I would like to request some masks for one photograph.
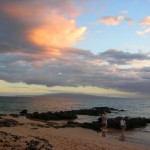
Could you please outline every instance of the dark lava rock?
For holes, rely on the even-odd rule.
[[[127,118],[126,122],[127,126],[127,129],[130,129],[142,127],[146,126],[146,122],[145,118]]]
[[[20,116],[17,114],[10,114],[10,116],[18,118]]]
[[[20,113],[21,116],[26,116],[28,112],[28,110],[27,109],[23,109]]]
[[[41,113],[35,112],[32,114],[28,114],[27,117],[30,118],[38,119],[45,120],[65,120],[76,119],[77,117],[78,116],[73,113],[69,112],[55,112],[54,113],[52,112]]]
[[[11,127],[19,125],[19,124],[16,120],[10,119],[0,119],[0,127]]]
[[[140,127],[142,127],[146,126],[147,123],[145,118],[141,118],[137,117],[138,118],[133,118],[125,117],[126,125],[126,126],[127,131],[128,129],[132,129]],[[120,129],[120,123],[121,117],[115,117],[117,118],[112,118],[108,119],[108,127],[118,129]],[[100,122],[100,119],[99,120]]]
[[[95,131],[100,131],[101,130],[101,126],[100,122],[96,121],[95,121],[91,123],[85,123],[87,122],[81,123],[70,121],[69,121],[66,123],[68,124],[63,127],[79,127],[91,129]]]
[[[95,131],[100,131],[101,129],[101,124],[97,121],[90,123],[84,123],[80,124],[80,127],[85,128],[91,129]]]
[[[95,121],[91,123],[81,123],[70,121],[67,123],[67,125],[62,126],[65,127],[79,127],[91,129],[95,131],[101,131],[101,118],[99,118],[98,121]],[[126,123],[126,129],[129,130],[127,129],[132,129],[146,126],[147,120],[149,121],[149,119],[143,118],[133,118],[125,117]],[[110,128],[119,129],[119,130],[121,129],[120,126],[120,121],[122,117],[115,117],[117,118],[112,118],[108,119],[108,126],[106,127]]]
[[[49,142],[48,140],[38,137],[30,136],[25,137],[21,136],[13,135],[11,133],[7,133],[2,131],[0,131],[0,142],[1,140],[0,146],[0,150],[11,150],[9,149],[14,150],[52,150],[52,146],[53,147]],[[11,145],[10,143],[11,140]]]
[[[27,142],[27,146],[25,150],[40,150],[37,148],[40,143],[41,142],[34,140],[30,140],[32,141]]]
[[[146,123],[150,123],[150,118],[145,118],[146,122]]]
[[[45,120],[69,120],[76,119],[77,117],[77,115],[83,115],[98,116],[102,114],[103,112],[110,113],[113,111],[120,111],[120,110],[112,108],[106,107],[93,107],[95,108],[87,109],[74,110],[68,111],[52,112],[48,111],[50,112],[41,113],[35,112],[31,114],[27,113],[29,114],[26,114],[26,117],[31,118]]]
[[[87,109],[73,110],[69,112],[72,112],[78,115],[87,115],[94,116],[98,116],[102,114],[104,113],[102,112],[111,113],[113,111],[120,111],[120,110],[112,108],[106,107],[93,107],[95,108]]]

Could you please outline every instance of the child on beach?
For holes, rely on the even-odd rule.
[[[106,133],[107,123],[107,117],[105,112],[103,113],[101,119],[102,117],[102,136],[105,137],[106,137]]]
[[[121,134],[120,140],[121,138],[121,140],[125,140],[125,138],[124,134],[126,127],[126,122],[123,116],[121,120],[120,120]]]

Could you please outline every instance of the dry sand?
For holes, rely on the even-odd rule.
[[[98,133],[92,130],[80,128],[58,128],[58,129],[51,127],[47,126],[45,122],[35,121],[27,119],[24,117],[15,118],[10,116],[4,116],[1,118],[8,119],[12,119],[17,121],[22,124],[12,127],[0,127],[0,150],[32,150],[34,146],[42,150],[52,150],[50,149],[57,150],[149,150],[150,148],[143,147],[138,145],[128,143],[113,139],[101,137],[101,133]]]

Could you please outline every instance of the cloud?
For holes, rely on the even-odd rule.
[[[148,16],[146,17],[140,21],[140,24],[143,25],[150,25],[150,16]]]
[[[150,16],[148,16],[146,17],[140,21],[140,23],[143,27],[144,25],[144,30],[140,31],[138,31],[135,33],[141,36],[144,36],[150,32],[150,27],[149,29],[150,21]],[[147,26],[147,27],[146,28],[146,26]]]
[[[61,14],[68,18],[68,17],[71,18],[75,17],[80,14],[81,10],[82,10],[81,7],[75,7],[75,2],[78,3],[82,4],[80,0],[72,1],[68,0],[64,0],[62,4],[62,1],[60,0],[55,1],[53,0],[42,1],[40,0],[33,1],[35,0],[30,0],[30,2],[26,1],[15,0],[11,1],[10,0],[8,1],[1,0],[0,5],[1,3],[1,10],[5,12],[14,16],[15,17],[26,17],[21,19],[32,19],[27,17],[29,17],[34,16],[34,20],[35,18],[37,19],[42,16],[38,16],[38,15],[42,15],[44,17],[50,14],[47,13],[50,12],[57,13],[61,15]]]
[[[0,22],[1,20],[0,29],[2,31],[0,35],[0,52],[2,53],[6,52],[13,53],[23,53],[46,54],[51,56],[49,57],[56,57],[60,56],[63,52],[63,48],[71,46],[78,41],[83,39],[83,35],[87,27],[77,27],[75,23],[74,17],[78,16],[82,8],[76,8],[73,1],[68,0],[64,0],[62,4],[60,0],[54,1],[49,0],[44,2],[39,0],[36,1],[32,0],[30,2],[17,0],[11,1],[2,1],[0,3]],[[75,2],[80,2],[79,0]]]
[[[131,65],[135,68],[140,68],[149,67],[150,65],[150,60],[132,60],[131,62],[130,60],[130,65]]]
[[[128,64],[128,62],[135,60],[149,60],[150,58],[148,55],[144,54],[136,53],[132,53],[121,51],[119,51],[115,49],[111,49],[109,50],[108,50],[104,52],[99,54],[99,57],[102,59],[107,60],[107,62],[109,62],[111,64],[123,65],[124,63],[124,65]]]
[[[114,26],[119,25],[121,21],[123,21],[127,22],[127,24],[131,25],[135,22],[130,18],[128,18],[124,16],[124,14],[123,15],[113,16],[106,16],[102,17],[96,21],[98,22],[96,23],[100,23],[110,26],[110,25]],[[124,13],[126,12],[122,12]]]
[[[124,19],[124,16],[104,16],[106,17],[102,17],[97,21],[98,23],[102,23],[106,25],[114,25],[114,26],[119,24],[120,22],[120,21]]]
[[[122,91],[132,92],[136,92],[148,94],[148,91],[141,86],[150,86],[150,84],[147,78],[149,74],[149,69],[143,69],[149,66],[150,59],[149,54],[132,53],[115,50],[112,49],[96,55],[90,52],[91,51],[87,51],[80,49],[70,48],[64,52],[61,57],[57,58],[50,58],[43,55],[35,58],[31,55],[17,54],[3,54],[2,57],[4,59],[0,59],[0,66],[1,70],[0,75],[0,79],[10,82],[23,82],[29,84],[36,84],[45,85],[50,87],[57,86],[68,86],[72,87],[85,86],[91,86],[105,88],[110,88]],[[34,65],[38,63],[38,65]]]
[[[135,23],[134,22],[133,19],[129,18],[126,17],[125,20],[127,23],[127,24],[131,25]]]
[[[28,39],[33,43],[36,45],[41,46],[44,50],[53,55],[60,55],[61,53],[60,48],[67,47],[69,47],[76,43],[77,41],[82,40],[82,36],[86,29],[86,27],[75,27],[75,22],[72,20],[67,21],[64,17],[54,14],[52,14],[50,19],[46,21],[41,25],[32,29],[28,32]],[[60,24],[64,24],[63,25],[60,29]]]
[[[147,28],[142,31],[137,31],[136,33],[141,36],[145,36],[144,35],[149,33],[150,32],[150,28]]]

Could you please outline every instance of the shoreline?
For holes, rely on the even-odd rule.
[[[66,149],[67,150],[81,150],[85,149],[94,150],[123,150],[135,150],[133,149],[140,150],[147,150],[150,148],[150,144],[149,146],[145,146],[141,144],[136,143],[133,141],[128,142],[128,141],[123,142],[118,140],[119,139],[115,139],[114,133],[119,134],[119,131],[118,133],[113,130],[113,132],[111,129],[111,134],[108,133],[108,136],[105,138],[101,137],[101,132],[97,133],[98,132],[89,129],[85,129],[77,127],[73,128],[69,127],[70,128],[58,128],[58,129],[47,125],[46,122],[43,122],[26,118],[27,117],[18,117],[18,118],[7,115],[5,116],[1,116],[2,119],[11,119],[16,121],[20,124],[15,126],[9,127],[0,127],[0,132],[5,132],[8,134],[12,134],[12,135],[24,137],[25,140],[30,139],[31,141],[33,141],[39,139],[43,139],[48,141],[49,145],[49,149],[60,150]],[[7,139],[9,143],[12,143],[11,139],[9,140]],[[22,145],[26,145],[22,141]],[[2,144],[1,142],[0,149],[1,149]],[[31,140],[31,137],[33,138],[34,136],[34,139]],[[41,142],[43,141],[39,141],[39,143]],[[50,145],[52,145],[51,149]],[[112,135],[113,137],[109,136]],[[127,137],[127,132],[126,135]],[[18,144],[20,143],[15,143]]]
[[[147,147],[147,148],[149,147],[150,149],[150,141],[149,136],[150,138],[150,133],[148,132],[144,132],[142,129],[142,131],[140,130],[141,128],[137,129],[135,129],[127,131],[125,131],[125,139],[126,137],[125,141],[122,142],[128,143],[131,144],[129,143],[133,144],[133,143],[137,145]],[[109,132],[107,137],[111,139],[119,140],[121,133],[121,131],[117,130],[111,129],[111,134],[109,134]],[[150,125],[149,126],[150,128]]]

